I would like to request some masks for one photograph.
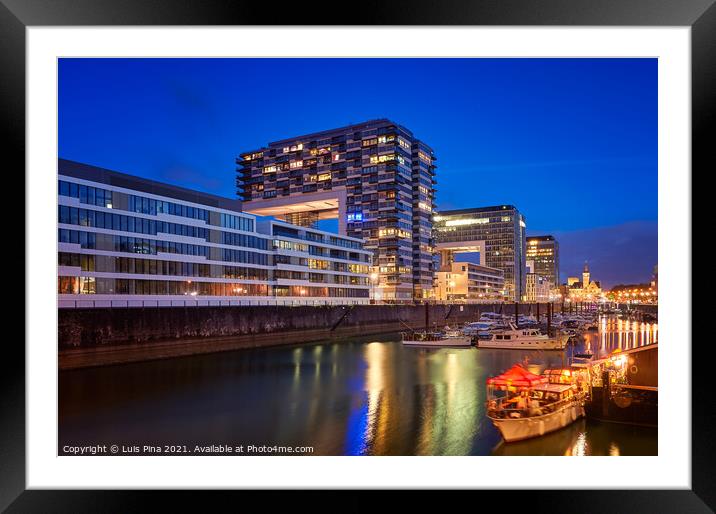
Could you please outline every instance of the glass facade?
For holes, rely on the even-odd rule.
[[[451,244],[458,248],[467,243],[483,242],[485,255],[481,255],[481,264],[503,271],[505,288],[508,299],[518,301],[523,300],[526,293],[526,224],[524,216],[513,205],[498,206],[439,212],[434,218],[434,229],[438,246],[448,254]]]
[[[554,236],[548,235],[543,236],[535,236],[527,237],[526,242],[526,257],[527,261],[532,261],[534,266],[533,272],[547,280],[551,288],[558,287],[560,283],[559,272],[559,245]]]
[[[368,272],[373,253],[365,250],[361,240],[292,225],[273,219],[258,221],[255,216],[215,206],[231,200],[184,190],[153,182],[68,161],[60,160],[58,191],[58,297],[60,307],[157,305],[305,304],[369,303]],[[183,198],[203,199],[207,205],[190,202]],[[164,195],[145,193],[145,189],[162,191]],[[131,182],[141,191],[126,187]],[[104,182],[89,180],[95,175]]]
[[[382,119],[269,143],[267,147],[242,153],[237,160],[237,175],[238,194],[248,211],[279,205],[287,219],[310,226],[322,218],[338,217],[342,234],[365,240],[365,248],[373,252],[372,269],[377,274],[375,298],[384,301],[411,301],[416,298],[432,298],[434,242],[432,232],[432,219],[435,189],[435,154],[431,148],[419,140],[407,129],[389,120]],[[320,194],[323,199],[329,191],[340,191],[336,198],[345,205],[311,203],[310,209],[301,213],[289,207],[291,201],[307,203],[312,195]],[[324,211],[314,205],[326,205]]]

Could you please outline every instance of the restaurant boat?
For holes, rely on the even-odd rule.
[[[479,338],[478,347],[483,348],[513,349],[563,350],[569,339],[569,334],[559,333],[553,337],[542,333],[538,328],[518,328],[514,324],[510,323],[507,329],[501,330],[492,330],[488,338]]]
[[[538,375],[531,373],[519,365],[515,365],[500,376],[487,378],[487,414],[506,442],[518,441],[541,436],[565,427],[585,415],[584,406],[585,394],[571,370],[547,370],[545,375]]]
[[[412,346],[437,347],[445,346],[452,347],[468,347],[472,345],[472,337],[463,334],[460,330],[447,328],[443,331],[414,331],[401,333],[402,344]]]

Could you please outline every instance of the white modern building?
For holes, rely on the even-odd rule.
[[[529,303],[546,303],[551,301],[552,285],[551,277],[544,276],[536,272],[535,262],[532,260],[527,260],[526,287],[526,294],[523,300]]]
[[[262,305],[313,305],[368,304],[370,288],[368,271],[373,253],[363,249],[363,240],[242,213],[240,201],[181,188],[76,162],[59,159],[58,164],[58,307],[63,308]]]
[[[485,266],[478,265],[470,262],[453,262],[448,265],[444,266],[436,273],[435,288],[436,299],[440,301],[458,301],[468,303],[489,303],[505,301],[507,292],[505,288],[504,274],[502,270]]]

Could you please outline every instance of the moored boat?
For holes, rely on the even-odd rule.
[[[536,375],[515,364],[508,371],[496,377],[487,378],[487,414],[506,442],[518,441],[540,436],[564,427],[584,416],[584,393],[572,379],[571,370],[553,370],[549,376]]]
[[[472,345],[472,337],[465,335],[459,330],[447,329],[444,331],[414,331],[401,333],[402,344],[412,346],[437,347],[443,346],[462,347],[468,347]]]
[[[567,334],[559,333],[554,336],[543,334],[538,328],[519,328],[510,322],[509,328],[502,330],[492,330],[488,338],[480,338],[478,344],[479,348],[515,349],[563,350],[568,342],[570,336]]]

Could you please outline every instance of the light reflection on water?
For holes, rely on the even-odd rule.
[[[534,440],[505,444],[484,413],[485,379],[519,362],[535,373],[565,364],[571,354],[589,351],[602,356],[614,349],[656,342],[657,325],[613,319],[603,319],[599,333],[587,333],[584,343],[563,352],[520,351],[488,349],[433,349],[405,348],[395,337],[380,341],[364,338],[297,347],[257,349],[60,373],[60,443],[197,444],[271,444],[315,447],[315,455],[650,455],[657,454],[656,430],[580,420],[564,429]]]

